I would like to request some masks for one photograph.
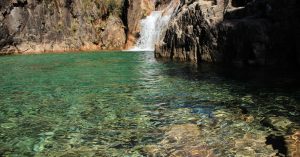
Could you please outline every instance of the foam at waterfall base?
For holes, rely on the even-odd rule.
[[[126,50],[123,51],[129,51],[132,52],[130,51],[135,52],[154,52],[154,49],[144,49],[137,47],[136,47]]]

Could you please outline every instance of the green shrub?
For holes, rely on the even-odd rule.
[[[104,2],[105,7],[107,8],[110,14],[116,15],[120,16],[122,13],[122,9],[124,1],[122,0],[103,0]]]

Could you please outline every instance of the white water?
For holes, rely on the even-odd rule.
[[[163,29],[164,28],[166,27],[170,20],[175,7],[175,5],[171,3],[165,10],[161,11],[154,11],[148,16],[144,19],[142,19],[140,25],[141,25],[140,38],[138,39],[136,44],[134,48],[129,50],[132,51],[154,51],[155,47],[155,44],[158,42]]]

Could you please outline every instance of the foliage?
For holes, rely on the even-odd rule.
[[[123,0],[103,0],[103,3],[106,8],[107,8],[109,13],[111,14],[120,16],[122,12],[123,2]]]

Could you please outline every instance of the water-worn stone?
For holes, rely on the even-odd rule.
[[[200,156],[207,157],[212,157],[214,156],[212,151],[209,147],[205,146],[200,143],[201,133],[200,128],[195,124],[181,124],[177,125],[173,125],[166,129],[166,132],[163,140],[161,141],[156,145],[149,145],[147,146],[143,149],[146,154],[150,156],[160,156],[181,157],[187,157],[185,156],[196,157]]]

